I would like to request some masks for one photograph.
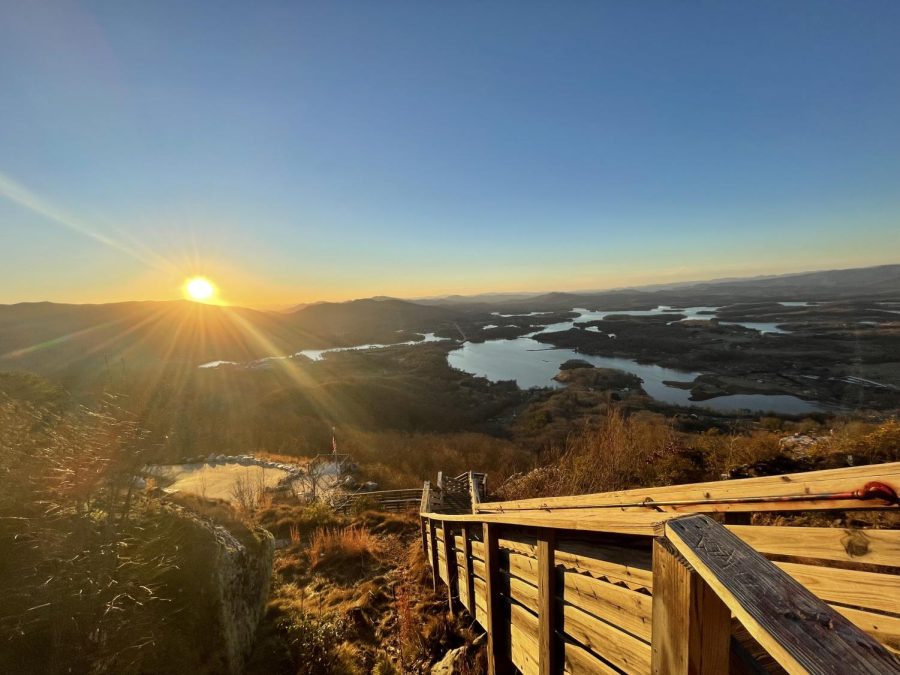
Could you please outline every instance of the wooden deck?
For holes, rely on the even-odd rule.
[[[472,494],[468,511],[437,506],[429,483],[424,486],[420,511],[423,547],[433,569],[436,587],[446,588],[451,612],[464,607],[488,633],[490,667],[494,673],[703,673],[900,673],[900,530],[728,525],[733,513],[808,511],[898,510],[896,495],[900,488],[900,463],[827,471],[571,497],[486,503]]]

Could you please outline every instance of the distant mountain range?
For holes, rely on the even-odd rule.
[[[900,300],[900,264],[875,267],[826,271],[737,280],[698,282],[673,288],[624,289],[604,292],[525,294],[485,294],[415,301],[380,297],[336,303],[326,302],[305,305],[292,311],[276,312],[198,304],[182,301],[75,305],[44,302],[0,305],[0,370],[32,370],[45,373],[69,372],[126,363],[133,367],[154,367],[161,363],[184,363],[193,366],[212,360],[248,361],[268,356],[287,355],[300,350],[372,343],[390,343],[411,339],[414,334],[446,329],[457,322],[484,323],[495,312],[566,311],[576,307],[613,310],[671,305],[723,305],[737,302],[827,300],[831,299]]]
[[[843,297],[865,293],[894,294],[900,290],[900,263],[869,267],[746,277],[727,278],[625,287],[603,290],[585,290],[568,292],[524,293],[488,293],[465,296],[459,295],[414,299],[415,302],[444,305],[482,303],[494,304],[521,303],[527,304],[548,302],[552,305],[561,300],[568,302],[574,299],[615,297],[636,294],[648,295],[659,292],[700,292],[749,295],[774,291],[789,293],[801,293],[822,291],[837,292]]]

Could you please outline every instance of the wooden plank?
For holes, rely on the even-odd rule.
[[[562,596],[565,601],[624,630],[649,643],[651,636],[652,614],[652,598],[648,595],[625,588],[572,571],[563,571],[563,581]]]
[[[900,612],[900,575],[875,573],[782,562],[775,562],[776,565],[802,584],[817,596],[829,602],[888,612]]]
[[[420,517],[420,525],[422,544],[422,549],[424,557],[430,562],[428,544],[428,540],[427,523],[426,519]]]
[[[831,606],[837,611],[865,632],[873,637],[894,653],[900,653],[900,618],[839,606]]]
[[[498,544],[500,548],[531,557],[537,558],[537,540],[534,536],[530,536],[519,534],[509,534],[500,538]]]
[[[448,595],[448,611],[451,618],[455,615],[455,605],[458,600],[459,595],[458,586],[458,577],[456,553],[453,544],[455,538],[450,527],[450,523],[444,523],[446,555],[446,560]]]
[[[503,602],[500,587],[498,533],[496,526],[484,522],[483,527],[485,566],[486,574],[485,583],[488,644],[488,652],[487,657],[489,675],[504,675],[510,671],[510,665],[506,656],[509,652],[508,645],[508,628],[504,614],[500,606]]]
[[[562,623],[564,632],[576,641],[624,672],[644,675],[650,671],[651,653],[650,645],[588,614],[582,610],[565,602],[562,607]]]
[[[777,555],[892,566],[900,566],[900,530],[891,530],[770,526],[727,526],[731,531],[756,550],[767,555]]]
[[[511,603],[510,610],[510,654],[513,664],[523,673],[529,675],[537,675],[541,672],[539,664],[538,623],[538,618],[515,603]]]
[[[467,606],[471,614],[475,616],[474,607],[474,574],[472,564],[471,549],[470,526],[466,524],[461,525],[462,547],[462,553],[465,560],[462,568],[465,572],[465,579],[466,595],[469,602]]]
[[[671,520],[666,527],[666,536],[760,644],[790,673],[832,673],[839,675],[900,672],[900,665],[881,644],[857,628],[800,584],[722,526],[703,514]]]
[[[523,606],[536,615],[539,611],[539,603],[538,588],[516,577],[510,576],[509,579],[510,598]]]
[[[831,494],[862,489],[868,482],[881,482],[900,494],[900,462],[783,475],[652,488],[643,488],[579,496],[531,499],[501,502],[484,502],[474,507],[477,514],[510,514],[524,510],[581,509],[588,507],[625,507],[641,508],[645,504],[656,509],[690,512],[790,510],[841,509],[862,508],[866,509],[891,508],[890,504],[883,500],[846,499],[821,501],[807,500],[792,502],[778,502],[777,498],[796,495]],[[722,500],[745,500],[757,498],[768,500],[760,502],[722,503]],[[711,500],[721,503],[688,505],[685,503]]]
[[[436,594],[438,589],[439,569],[439,560],[437,546],[436,525],[434,519],[429,519],[429,534],[431,554],[432,570],[433,590]]]
[[[605,508],[593,508],[591,509],[576,509],[544,510],[503,513],[467,514],[426,514],[432,517],[453,522],[490,523],[529,527],[541,527],[579,531],[656,536],[662,533],[665,521],[679,514],[650,511],[646,509],[628,510]]]
[[[475,618],[486,632],[489,625],[487,621],[487,599],[485,584],[484,580],[477,578],[473,580],[475,612]]]
[[[538,559],[532,558],[514,553],[508,553],[508,565],[509,573],[526,581],[537,588],[539,579]]]
[[[484,545],[482,541],[479,541],[473,537],[471,543],[472,556],[482,561],[484,560]],[[479,527],[480,530],[480,523],[478,523]]]
[[[484,562],[478,559],[473,557],[472,562],[472,567],[475,575],[483,579],[487,579],[487,574],[486,567]]]
[[[653,582],[650,549],[639,550],[601,545],[592,545],[576,542],[561,540],[557,543],[556,561],[558,566],[604,578],[616,583],[623,583],[633,589],[640,588],[651,590]]]
[[[564,641],[563,646],[563,672],[567,675],[620,675],[620,671],[599,660],[595,655],[570,641]]]
[[[538,662],[540,675],[550,675],[559,672],[560,662],[558,651],[555,647],[555,633],[557,629],[556,593],[557,577],[554,557],[555,541],[555,533],[551,530],[544,530],[537,541],[538,587],[538,608],[539,630],[538,641],[539,653]]]
[[[654,591],[652,605],[652,653],[651,672],[655,675],[717,675],[728,672],[731,643],[730,611],[696,572],[689,568],[665,540],[658,540],[654,542],[653,557]]]

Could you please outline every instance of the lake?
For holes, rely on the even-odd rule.
[[[686,319],[710,319],[717,307],[695,307],[679,309],[661,306],[651,310],[621,311],[593,311],[574,309],[581,315],[569,321],[551,324],[527,336],[505,340],[492,340],[481,343],[466,343],[448,354],[448,362],[453,368],[497,382],[514,380],[521,389],[540,387],[558,388],[564,386],[553,379],[562,364],[571,359],[583,360],[597,367],[616,369],[633,374],[641,378],[644,390],[653,398],[672,405],[701,407],[722,411],[752,410],[777,412],[784,414],[804,414],[824,410],[820,404],[788,395],[743,394],[722,396],[700,402],[690,400],[690,391],[668,385],[664,382],[691,382],[702,373],[676,370],[652,364],[641,364],[631,359],[588,355],[569,349],[552,347],[531,338],[537,334],[569,330],[579,323],[597,320],[613,315],[649,316],[669,313],[686,315]],[[769,324],[758,324],[755,329],[768,333]]]

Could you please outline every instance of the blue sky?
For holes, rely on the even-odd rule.
[[[80,302],[177,297],[185,275],[209,275],[232,302],[263,305],[386,294],[408,296],[492,290],[563,290],[725,276],[900,262],[900,3],[892,2],[339,2],[7,2],[0,9],[0,302],[44,299]]]

